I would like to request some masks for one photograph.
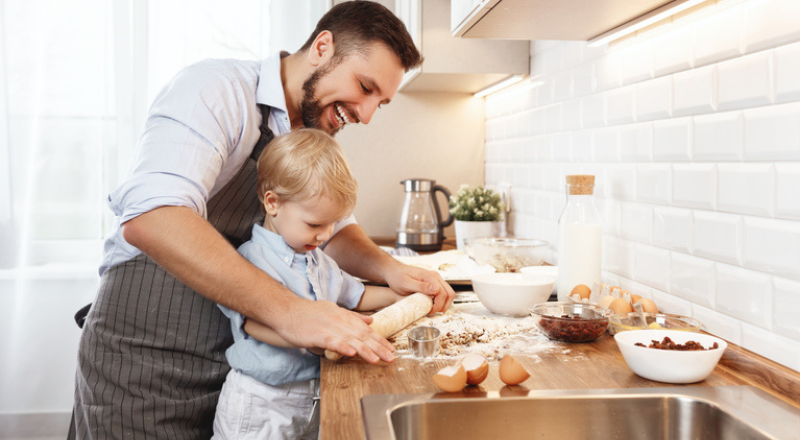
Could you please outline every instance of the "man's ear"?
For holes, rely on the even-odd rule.
[[[264,204],[265,210],[267,214],[273,216],[277,215],[277,212],[280,202],[278,195],[274,193],[269,189],[264,195]]]
[[[331,32],[326,30],[321,32],[312,43],[308,53],[309,60],[313,66],[318,67],[325,64],[333,57],[334,51],[334,47],[333,36]]]

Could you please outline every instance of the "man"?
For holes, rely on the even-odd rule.
[[[118,218],[118,226],[106,243],[98,296],[86,319],[80,345],[75,405],[70,438],[210,438],[214,407],[227,370],[224,351],[231,342],[229,325],[214,303],[219,303],[275,330],[284,339],[298,346],[336,351],[347,356],[359,355],[370,363],[393,360],[391,344],[366,326],[372,319],[340,308],[333,303],[301,299],[242,258],[234,245],[248,239],[252,224],[264,220],[255,191],[255,158],[273,136],[301,126],[317,128],[333,134],[352,123],[369,123],[379,105],[388,104],[398,89],[404,72],[418,65],[422,60],[404,26],[390,11],[374,2],[352,1],[333,7],[321,20],[306,44],[295,54],[277,54],[258,63],[229,60],[205,61],[182,70],[162,91],[152,105],[138,149],[132,176],[109,196],[109,205]],[[435,273],[401,264],[373,244],[353,219],[342,221],[324,249],[347,273],[386,284],[401,295],[420,291],[434,296],[434,312],[448,309],[455,292]]]

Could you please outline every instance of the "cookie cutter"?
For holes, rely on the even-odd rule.
[[[440,352],[440,339],[441,333],[438,328],[430,326],[417,326],[408,331],[409,348],[413,356],[418,357],[435,357]]]

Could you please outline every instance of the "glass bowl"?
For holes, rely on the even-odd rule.
[[[694,332],[699,332],[703,325],[696,319],[691,317],[674,314],[660,313],[644,313],[648,326],[646,327],[642,326],[640,321],[635,312],[624,314],[614,314],[609,317],[609,334],[614,335],[620,332],[634,330],[654,329],[675,330]]]
[[[565,302],[546,302],[534,305],[531,309],[531,314],[540,330],[551,339],[566,342],[587,342],[595,340],[605,332],[609,324],[609,316],[613,314],[610,310],[589,304]]]
[[[543,264],[549,242],[536,239],[514,238],[465,238],[464,242],[466,254],[481,266],[490,265],[498,272],[519,272],[521,268],[529,266],[537,266]]]

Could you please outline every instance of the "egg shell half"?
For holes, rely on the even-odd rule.
[[[644,312],[651,313],[658,313],[658,309],[654,301],[648,298],[641,298],[635,302],[639,302],[642,304],[642,308]]]
[[[461,364],[465,370],[467,375],[467,383],[471,385],[478,385],[484,381],[488,375],[489,369],[488,363],[485,357],[477,353],[469,353],[462,359]]]
[[[442,390],[448,392],[457,392],[461,390],[466,386],[467,380],[467,374],[462,365],[456,365],[445,367],[435,374],[433,378],[434,383]]]
[[[507,385],[517,385],[528,379],[530,375],[520,363],[510,355],[506,355],[500,360],[499,371],[500,380]]]

